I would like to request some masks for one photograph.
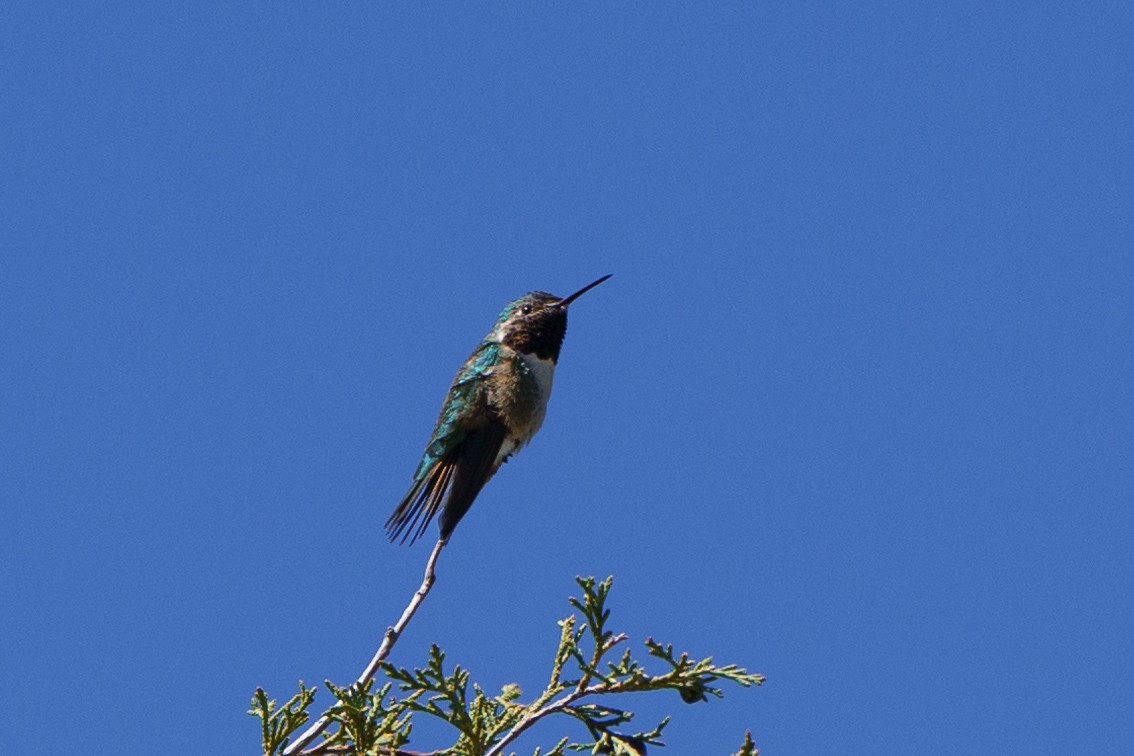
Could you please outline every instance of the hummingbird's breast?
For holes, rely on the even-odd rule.
[[[508,427],[508,434],[499,458],[501,462],[530,440],[540,428],[544,419],[553,381],[555,363],[549,359],[539,359],[535,354],[527,355],[504,346],[504,357],[492,372],[489,387],[491,404]]]

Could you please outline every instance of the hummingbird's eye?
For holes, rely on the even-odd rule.
[[[526,315],[531,313],[533,309],[531,305],[524,305],[522,308],[522,313]]]

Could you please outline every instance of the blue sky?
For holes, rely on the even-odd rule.
[[[535,288],[565,294],[606,272],[615,276],[575,305],[544,431],[487,486],[442,557],[438,583],[392,660],[413,665],[435,641],[492,690],[510,680],[537,691],[577,574],[615,575],[614,627],[766,673],[766,686],[693,707],[672,696],[632,702],[644,718],[672,712],[667,754],[729,754],[749,727],[765,753],[1126,753],[1134,736],[1134,557],[1131,293],[1134,282],[1134,9],[1127,3],[596,4],[191,3],[83,5],[12,2],[0,10],[0,451],[3,752],[49,743],[60,753],[255,753],[259,730],[243,712],[256,685],[285,697],[298,680],[353,679],[416,585],[428,550],[387,545],[381,526],[407,487],[452,374],[509,299]],[[555,742],[556,727],[521,745]]]

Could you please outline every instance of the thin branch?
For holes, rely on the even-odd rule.
[[[433,549],[426,565],[423,581],[413,596],[396,624],[387,628],[381,644],[374,656],[356,681],[356,685],[364,685],[372,680],[380,664],[387,657],[400,636],[431,589],[435,581],[435,567],[440,553],[447,543],[446,539],[439,539]],[[296,756],[330,724],[330,719],[324,714],[283,751],[284,756]]]
[[[351,745],[321,745],[314,748],[303,751],[303,754],[356,754],[355,746]],[[437,756],[442,752],[429,752],[411,751],[399,749],[383,752],[389,756]]]
[[[590,670],[597,670],[599,664],[604,655],[615,646],[624,641],[628,640],[629,636],[625,633],[610,636],[605,642],[600,633],[595,636],[595,647],[589,667],[583,669],[583,674],[576,688],[578,692],[583,692],[587,687],[595,673]],[[604,684],[609,682],[605,677],[598,673]]]
[[[592,675],[584,670],[584,676],[571,692],[552,702],[545,705],[521,718],[505,735],[502,739],[486,752],[484,756],[498,756],[506,746],[541,719],[549,715],[563,710],[581,698],[591,695],[617,692],[624,686],[620,683],[611,683],[605,680],[593,685],[587,685]],[[616,645],[629,638],[624,632],[608,637],[605,643],[596,637],[596,645],[592,660],[591,667],[596,668],[603,655]]]
[[[576,688],[559,699],[542,707],[537,710],[526,715],[506,733],[504,737],[486,752],[484,756],[498,756],[503,751],[504,747],[513,741],[521,734],[546,716],[559,712],[567,708],[580,699],[593,695],[615,694],[620,692],[626,687],[621,682],[613,684],[597,683],[582,689]]]
[[[541,719],[551,714],[556,713],[565,709],[578,700],[587,696],[618,692],[620,684],[609,685],[598,683],[581,690],[577,688],[568,693],[557,700],[544,706],[537,710],[526,715],[509,730],[502,739],[485,752],[485,756],[499,756],[505,747]]]

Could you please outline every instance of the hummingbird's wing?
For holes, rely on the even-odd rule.
[[[440,515],[440,537],[447,540],[459,521],[469,509],[482,488],[492,476],[497,468],[496,461],[507,434],[507,428],[501,420],[493,419],[480,428],[471,431],[463,442],[456,449],[452,459],[453,472],[448,494]]]
[[[421,478],[416,481],[386,523],[386,531],[391,541],[414,542],[422,534],[440,510],[440,538],[448,539],[456,525],[470,507],[481,489],[495,471],[495,463],[507,434],[507,427],[500,420],[493,420],[480,427],[467,431],[461,441],[452,447],[446,455],[435,462]]]
[[[387,521],[385,528],[391,541],[413,542],[422,535],[433,518],[441,511],[441,538],[448,538],[456,524],[467,511],[483,486],[495,471],[495,462],[507,435],[507,426],[490,408],[483,394],[485,377],[499,359],[499,344],[487,342],[480,346],[456,377],[438,419],[434,432],[410,489]]]

